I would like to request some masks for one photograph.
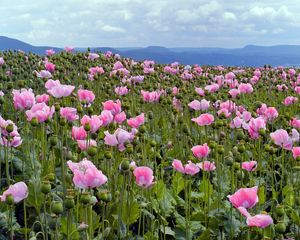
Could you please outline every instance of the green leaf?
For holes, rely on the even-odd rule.
[[[181,173],[177,172],[176,172],[173,177],[172,185],[173,189],[177,195],[184,189],[184,180]]]
[[[201,181],[199,188],[200,192],[204,194],[205,198],[204,196],[204,201],[207,202],[208,202],[209,199],[213,191],[213,187],[211,183],[206,179],[205,179]]]
[[[265,191],[265,186],[260,186],[259,189],[258,193],[259,199],[259,204],[264,204],[266,200]]]
[[[162,210],[163,216],[170,216],[173,211],[174,213],[174,206],[176,203],[175,199],[174,199],[169,191],[166,191],[164,196],[162,200],[159,203],[160,209]]]
[[[69,233],[72,233],[72,239],[79,239],[79,233],[78,233],[76,225],[73,223],[70,224],[71,230],[70,228]],[[62,217],[61,220],[61,231],[66,237],[68,233],[67,232],[67,219],[66,217]]]
[[[284,187],[282,193],[283,191],[283,195],[284,199],[283,202],[292,207],[294,204],[294,190],[292,186],[288,185]]]
[[[204,240],[211,239],[210,235],[210,231],[211,230],[207,229],[205,231],[201,233],[201,235],[196,239],[199,240]]]
[[[159,180],[159,182],[158,180],[154,186],[151,190],[152,194],[155,194],[156,195],[156,199],[159,201],[164,197],[166,188],[165,183],[161,180]]]
[[[175,232],[168,226],[166,226],[160,225],[160,231],[165,234],[168,235],[175,236]]]
[[[139,204],[136,202],[132,202],[129,207],[129,203],[128,205],[126,201],[125,201],[124,201],[122,209],[122,221],[127,225],[129,225],[135,223],[138,218],[139,218],[140,210]]]

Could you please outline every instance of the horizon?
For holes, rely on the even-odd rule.
[[[252,44],[250,43],[245,45],[237,47],[226,47],[214,46],[210,47],[198,46],[191,47],[187,46],[176,46],[172,47],[160,45],[156,45],[138,46],[118,46],[120,47],[114,46],[105,46],[107,45],[99,46],[70,46],[78,49],[87,48],[111,48],[120,49],[125,48],[123,49],[130,48],[143,48],[156,47],[160,47],[170,49],[178,49],[183,48],[196,49],[205,48],[209,49],[210,48],[214,48],[218,49],[218,48],[231,50],[232,49],[240,49],[251,46],[262,47],[267,47],[286,46],[300,46],[300,42],[299,44],[287,44],[281,43],[274,45],[262,45]],[[61,46],[53,46],[48,44],[42,45],[36,45],[32,43],[19,39],[8,36],[6,36],[0,35],[0,37],[8,38],[11,39],[23,42],[27,44],[31,45],[35,47],[48,47],[59,48],[63,49],[64,47],[69,45]]]

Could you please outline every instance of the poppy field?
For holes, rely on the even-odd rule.
[[[176,62],[165,65],[149,60],[139,62],[111,53],[74,52],[69,46],[58,54],[49,48],[44,57],[20,51],[7,51],[0,54],[0,239],[44,239],[88,239],[92,240],[109,239],[193,239],[197,240],[218,239],[300,239],[300,197],[299,193],[300,149],[299,139],[300,119],[298,97],[300,93],[300,71],[296,68],[274,67],[266,65],[259,68],[210,66],[185,66]]]

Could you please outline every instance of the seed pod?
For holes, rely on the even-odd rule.
[[[63,211],[63,206],[62,202],[58,201],[54,201],[53,203],[52,201],[51,207],[52,213],[56,214],[57,215],[61,214]]]
[[[51,189],[51,185],[50,181],[46,180],[42,182],[41,187],[41,191],[43,194],[47,194],[50,193]]]

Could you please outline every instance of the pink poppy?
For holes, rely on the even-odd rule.
[[[126,119],[126,115],[124,111],[123,111],[119,113],[114,116],[114,122],[118,123],[119,124],[123,123]]]
[[[189,103],[188,106],[193,109],[196,110],[207,110],[209,108],[210,104],[210,102],[204,99],[200,100],[202,101],[195,100]]]
[[[247,225],[250,227],[266,228],[267,227],[272,224],[273,224],[273,220],[272,217],[267,214],[259,214],[257,215],[248,217],[246,221]]]
[[[64,108],[60,108],[60,113],[61,117],[65,118],[66,119],[71,122],[76,120],[80,117],[77,114],[77,109],[75,108],[70,107],[66,107]]]
[[[4,202],[6,201],[7,196],[12,195],[13,197],[14,202],[17,203],[23,200],[28,197],[28,189],[27,185],[23,182],[18,182],[14,184],[9,186],[9,188],[5,191],[3,193],[0,197],[1,201]]]
[[[93,92],[88,90],[80,89],[79,89],[77,93],[78,97],[80,102],[85,102],[83,103],[89,104],[93,102],[95,98],[95,96]]]
[[[48,103],[49,99],[49,95],[47,94],[43,94],[41,95],[37,95],[36,98],[36,102],[38,103],[42,103],[43,101],[46,105]]]
[[[46,120],[51,119],[55,111],[55,110],[54,106],[50,107],[43,102],[42,103],[38,103],[34,105],[33,105],[31,109],[26,111],[27,120],[30,121],[34,118],[36,118],[37,119],[39,123],[45,122]]]
[[[72,161],[68,161],[67,163],[70,169],[73,173],[74,174],[73,181],[76,187],[86,189],[98,187],[104,185],[107,181],[108,180],[106,176],[99,170],[96,167],[93,163],[85,158],[80,162],[78,163],[73,163]]]
[[[144,166],[140,167],[136,167],[133,172],[134,175],[136,180],[137,185],[143,188],[148,188],[150,187],[155,183],[153,182],[154,178],[152,169],[148,167],[143,167]]]
[[[257,167],[257,161],[246,161],[248,162],[243,162],[242,165],[242,169],[243,169],[249,172],[255,171]]]
[[[84,115],[81,120],[81,122],[80,120],[82,126],[87,125],[85,124],[89,124],[90,126],[90,132],[95,133],[102,125],[102,121],[99,116],[95,115],[93,115],[90,117],[86,115]]]
[[[109,100],[107,101],[102,103],[104,110],[107,110],[111,112],[113,116],[114,115],[115,115],[121,112],[121,104],[120,100],[116,100],[115,103],[113,100]]]
[[[256,204],[258,201],[258,197],[257,192],[258,188],[256,185],[255,187],[249,188],[241,188],[232,195],[228,195],[229,201],[233,204],[235,208],[242,207],[247,208],[251,208],[256,205]]]
[[[141,114],[137,116],[138,117],[128,119],[127,122],[128,125],[133,128],[138,128],[145,122],[144,113]]]
[[[127,86],[121,87],[123,86],[119,87],[116,87],[115,89],[115,93],[118,95],[122,96],[128,94],[129,90],[128,90]]]
[[[14,106],[16,110],[21,110],[30,109],[35,103],[35,98],[34,94],[31,89],[23,89],[19,90],[14,90],[12,91],[13,97]]]
[[[205,114],[202,114],[198,117],[197,118],[193,118],[192,121],[196,122],[199,126],[204,126],[211,125],[214,121],[214,116],[210,114],[207,113],[203,113]]]
[[[274,132],[270,134],[271,139],[273,140],[275,144],[285,149],[290,150],[292,149],[293,141],[291,137],[289,135],[286,130],[280,129],[279,129]]]
[[[111,112],[112,111],[104,110],[103,110],[100,115],[101,116],[99,116],[102,122],[102,125],[105,126],[106,126],[113,122],[114,118],[114,117]]]
[[[79,127],[73,126],[72,129],[72,138],[75,140],[83,140],[87,138],[87,132],[85,131],[83,126]]]
[[[293,158],[296,159],[300,157],[300,147],[293,147],[292,150]]]
[[[207,161],[204,161],[202,162],[197,164],[198,167],[204,171],[213,171],[217,168],[216,167],[214,162]]]
[[[82,151],[84,151],[88,149],[90,147],[95,147],[97,146],[97,142],[95,140],[91,139],[89,140],[77,140],[78,146]]]
[[[192,150],[193,154],[196,158],[203,158],[207,157],[210,152],[210,149],[206,142],[205,144],[201,145],[194,146],[191,150]]]

